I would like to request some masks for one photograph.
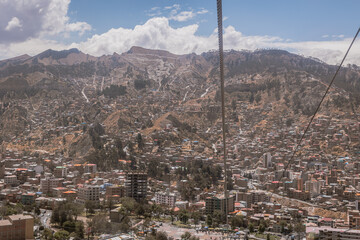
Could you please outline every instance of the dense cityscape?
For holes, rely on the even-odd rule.
[[[358,236],[360,215],[358,210],[359,190],[359,118],[351,99],[339,99],[342,88],[334,87],[327,103],[313,122],[293,163],[287,162],[308,121],[306,110],[292,93],[293,86],[287,83],[302,77],[303,85],[302,94],[312,97],[307,88],[320,82],[316,77],[300,73],[285,73],[240,74],[228,79],[227,104],[228,183],[229,197],[224,198],[224,183],[221,132],[216,86],[210,81],[190,95],[185,88],[170,96],[171,89],[155,89],[157,77],[171,72],[178,78],[175,68],[168,59],[185,57],[138,48],[134,48],[121,57],[138,62],[148,61],[149,75],[145,85],[129,86],[134,71],[125,66],[112,71],[109,76],[72,79],[59,76],[69,90],[65,99],[54,86],[53,94],[43,90],[25,99],[21,88],[4,93],[1,108],[3,129],[0,177],[2,181],[0,194],[2,201],[1,239],[17,239],[15,234],[27,234],[43,239],[81,239],[85,238],[112,239],[117,236],[123,239],[145,238],[208,239],[234,238],[239,239],[283,239],[292,236],[314,238],[331,234]],[[66,52],[48,52],[35,57],[7,61],[7,67],[38,58],[44,62],[61,53],[67,60],[82,54],[72,49]],[[264,51],[253,53],[230,52],[225,55],[248,54],[275,55],[278,51]],[[28,79],[35,74],[51,77],[48,64],[45,70],[27,74]],[[302,57],[281,52],[285,56],[304,61]],[[194,56],[187,61],[199,60],[205,56]],[[121,75],[121,69],[125,69],[116,84],[115,74]],[[124,86],[125,94],[118,90],[116,86]],[[343,100],[342,110],[335,107]],[[265,88],[261,88],[263,79],[267,80]],[[360,74],[357,69],[346,70]],[[151,66],[159,66],[152,73]],[[23,227],[15,228],[19,224]]]
[[[323,50],[322,41],[293,40],[265,35],[246,36],[227,25],[228,15],[222,15],[222,1],[218,0],[217,5],[204,7],[185,3],[150,7],[143,1],[144,13],[149,20],[131,28],[114,28],[102,33],[107,18],[98,18],[99,25],[86,23],[95,17],[83,16],[80,9],[90,13],[102,4],[89,0],[86,7],[80,2],[34,0],[34,4],[0,2],[0,61],[0,240],[79,240],[83,239],[104,240],[233,240],[360,239],[360,69],[357,56],[353,56],[340,68],[337,62],[343,51],[334,46],[348,46],[350,38],[339,35],[322,35],[322,39],[332,37]],[[195,34],[199,26],[212,23],[217,13],[218,27],[208,36]],[[213,45],[218,35],[219,45]],[[109,18],[115,14],[108,9]],[[308,48],[312,44],[319,48]]]

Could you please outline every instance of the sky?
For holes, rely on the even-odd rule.
[[[35,55],[48,49],[60,50],[75,48],[95,56],[127,52],[133,45],[153,49],[164,49],[176,54],[199,53],[218,49],[217,28],[216,0],[74,0],[0,0],[0,59],[6,59],[24,54]],[[304,0],[300,1],[278,0],[223,0],[224,49],[246,50],[267,49],[283,49],[294,53],[317,58],[330,64],[338,64],[341,60],[360,24],[360,0]],[[357,39],[347,59],[347,63],[360,65],[360,40]]]

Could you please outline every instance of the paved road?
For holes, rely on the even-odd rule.
[[[227,236],[220,233],[210,232],[196,232],[196,230],[195,229],[191,229],[181,228],[175,226],[169,223],[163,223],[158,229],[158,231],[162,231],[167,233],[168,236],[174,238],[175,240],[177,239],[181,239],[181,235],[186,232],[192,233],[190,234],[204,240],[221,240],[225,238]]]
[[[52,211],[50,210],[41,209],[40,220],[42,225],[46,228],[50,228],[50,220],[52,213]]]

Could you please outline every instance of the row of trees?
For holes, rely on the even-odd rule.
[[[67,239],[70,235],[75,239],[84,239],[84,225],[82,221],[77,220],[78,216],[83,212],[84,206],[80,204],[70,202],[66,202],[57,205],[53,210],[51,218],[51,223],[56,224],[64,230],[58,231],[56,236],[55,234],[53,239]],[[44,239],[52,239],[50,234],[48,230],[44,230],[43,234],[47,237]]]

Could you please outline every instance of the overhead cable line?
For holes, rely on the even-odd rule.
[[[220,73],[221,91],[221,103],[222,125],[222,130],[223,146],[224,174],[224,208],[225,212],[226,224],[228,224],[228,202],[227,181],[227,160],[226,162],[227,156],[226,146],[225,119],[225,104],[224,77],[224,73],[223,50],[223,37],[222,33],[223,29],[222,22],[222,0],[217,0],[217,16],[218,30],[219,52]]]
[[[281,178],[279,179],[281,180],[283,178],[286,171],[290,164],[293,160],[301,143],[310,127],[312,122],[320,108],[320,107],[329,91],[335,79],[345,60],[350,50],[358,35],[360,31],[360,28],[359,28],[356,33],[340,64],[337,69],[325,92],[315,111],[308,124],[305,130],[297,144],[292,154],[290,159],[287,163],[286,167],[285,167]]]
[[[342,60],[335,73],[326,90],[314,113],[309,122],[305,130],[297,144],[292,154],[290,159],[284,169],[282,174],[278,180],[281,181],[284,176],[288,167],[289,167],[295,156],[299,147],[307,132],[310,127],[312,122],[320,108],[320,107],[329,91],[335,79],[345,60],[350,50],[358,35],[360,31],[360,27],[359,27],[351,43]],[[270,200],[274,193],[273,191],[270,195]],[[348,228],[345,232],[352,230],[352,228]]]

